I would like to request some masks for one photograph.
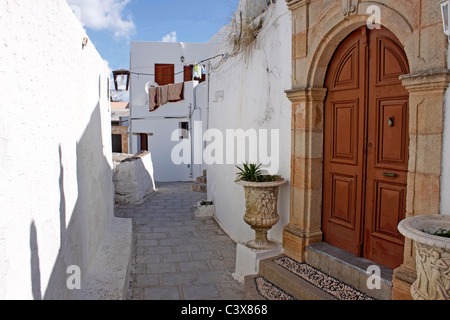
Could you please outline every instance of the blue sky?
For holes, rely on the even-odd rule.
[[[67,0],[87,31],[88,35],[103,58],[108,61],[109,65],[112,70],[123,68],[129,70],[130,41],[176,41],[200,43],[207,42],[223,25],[227,24],[238,4],[239,0]]]

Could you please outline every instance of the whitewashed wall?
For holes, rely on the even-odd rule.
[[[273,129],[280,130],[280,165],[278,174],[289,181],[290,175],[291,131],[291,104],[285,93],[291,86],[291,16],[284,1],[279,1],[275,4],[271,5],[263,15],[263,27],[256,40],[247,51],[226,60],[218,67],[213,69],[211,76],[210,91],[210,128],[218,129],[225,135],[226,129]],[[243,220],[245,209],[244,191],[242,187],[234,183],[237,171],[234,165],[213,165],[208,167],[208,198],[215,202],[217,220],[228,234],[236,241],[243,242],[250,240],[254,237],[254,232]],[[283,227],[289,222],[289,186],[285,185],[280,190],[278,211],[281,217],[280,221],[269,233],[269,237],[281,243]],[[224,41],[220,53],[231,51]],[[227,27],[220,31],[222,36],[226,38]],[[218,41],[218,37],[214,37],[214,41]],[[220,97],[223,90],[223,98]]]
[[[444,129],[443,140],[442,163],[441,190],[440,213],[444,215],[450,215],[450,150],[450,89],[448,89],[445,96],[444,113]],[[448,55],[448,68],[450,68],[450,55]],[[450,50],[450,44],[449,47]]]
[[[34,1],[10,0],[0,2],[0,87],[2,97],[0,105],[0,299],[70,299],[74,292],[66,288],[67,266],[79,265],[82,278],[91,263],[113,216],[113,198],[110,105],[108,98],[108,86],[109,70],[91,42],[82,50],[82,41],[86,33],[64,0],[38,0]]]

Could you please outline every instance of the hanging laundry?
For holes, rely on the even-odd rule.
[[[167,85],[165,86],[159,86],[157,89],[157,105],[160,106],[161,106],[168,103],[168,87]]]
[[[180,83],[176,84],[172,84],[163,86],[155,87],[149,87],[149,110],[150,112],[154,111],[160,107],[170,102],[176,102],[184,100],[184,83]]]
[[[196,64],[194,67],[194,79],[197,78],[202,78],[202,74],[201,67],[199,64]]]
[[[184,83],[179,83],[177,84],[172,84],[168,85],[168,101],[171,102],[175,102],[179,101],[184,100]]]
[[[154,111],[157,107],[157,88],[155,87],[150,87],[149,90],[149,106],[150,112]]]

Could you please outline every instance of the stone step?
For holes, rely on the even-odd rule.
[[[329,275],[346,283],[356,289],[378,300],[391,300],[392,294],[392,286],[393,270],[390,269],[363,258],[359,258],[350,253],[338,248],[325,243],[317,243],[307,247],[306,252],[306,263],[319,270]],[[374,277],[372,271],[368,273],[369,267],[374,267],[379,268],[381,278],[375,277],[380,285],[380,289],[369,289],[367,284],[369,277],[371,277],[370,284]]]
[[[338,278],[332,276],[316,268],[307,263],[300,263],[286,256],[282,255],[281,256],[269,258],[261,261],[259,268],[259,275],[288,294],[299,300],[376,300],[377,298],[357,289]]]
[[[207,184],[203,183],[195,183],[193,184],[192,185],[192,190],[196,192],[207,192]]]
[[[245,294],[244,299],[249,300],[296,300],[296,299],[279,288],[272,283],[267,280],[259,275],[249,275],[244,278],[244,292]]]
[[[285,292],[296,299],[301,300],[337,300],[336,298],[295,274],[275,262],[278,259],[284,258],[286,256],[278,256],[278,257],[266,259],[260,262],[259,275]]]
[[[196,179],[196,183],[202,184],[206,184],[207,182],[207,177],[205,176],[200,176],[202,177],[197,177]]]
[[[249,275],[245,277],[244,278],[244,299],[247,300],[252,300],[256,301],[259,300],[266,300],[266,298],[259,293],[255,280],[260,276],[258,275]]]

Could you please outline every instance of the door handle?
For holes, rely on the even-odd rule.
[[[398,177],[398,174],[394,173],[390,173],[386,172],[385,174],[384,172],[384,176],[389,177],[394,177],[392,178]]]
[[[395,125],[395,118],[393,117],[389,117],[388,119],[388,123],[389,127],[394,127]]]

